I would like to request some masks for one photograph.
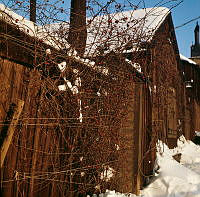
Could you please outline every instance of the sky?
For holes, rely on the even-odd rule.
[[[195,18],[200,17],[200,0],[129,0],[131,3],[139,5],[139,7],[153,7],[156,5],[171,8],[172,15],[173,21],[175,27],[179,26]],[[190,58],[190,48],[192,44],[192,41],[194,44],[194,29],[196,25],[196,23],[198,20],[200,25],[200,18],[197,20],[195,20],[190,23],[183,26],[175,29],[176,33],[176,37],[178,42],[179,52],[185,56]],[[59,2],[58,4],[62,6],[67,9],[67,14],[69,15],[70,0],[37,0],[37,2],[45,2],[55,4],[55,2]],[[0,0],[0,4],[1,3],[9,5],[14,4],[15,0]],[[105,4],[109,0],[89,0],[91,1]],[[122,4],[126,4],[128,1],[126,0],[116,0],[114,1]],[[67,19],[68,16],[63,16],[65,15],[60,13],[60,16]],[[20,0],[25,2],[29,2],[29,0]],[[179,5],[175,6],[175,5],[179,3],[181,3]],[[171,7],[176,6],[173,8]]]
[[[179,26],[185,23],[186,22],[198,17],[200,17],[200,4],[200,0],[184,0],[181,4],[172,10],[172,14],[173,22],[175,27]],[[194,30],[197,21],[198,21],[200,25],[200,18],[199,19],[192,22],[182,27],[175,29],[176,33],[176,37],[178,42],[179,52],[185,56],[187,57],[191,57],[191,54],[190,47],[193,41],[194,44]]]
[[[199,19],[192,22],[179,28],[175,29],[177,42],[178,42],[179,52],[183,55],[187,57],[191,57],[191,52],[190,48],[192,44],[192,41],[194,44],[194,29],[196,25],[197,20],[198,21],[200,26],[200,0],[182,0],[184,1],[175,7],[176,8],[171,9],[173,22],[174,23],[174,27],[177,27],[195,18],[199,17]],[[152,7],[152,6],[161,1],[155,0],[146,0],[146,7]],[[171,6],[168,4],[166,4],[166,8],[167,7]],[[174,6],[176,2],[176,1],[177,0],[174,0]],[[182,1],[177,1],[177,3]]]

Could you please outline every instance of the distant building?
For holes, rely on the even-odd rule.
[[[200,49],[199,34],[199,26],[197,21],[197,23],[194,31],[195,37],[195,41],[194,45],[191,46],[191,59],[197,63],[200,64]]]

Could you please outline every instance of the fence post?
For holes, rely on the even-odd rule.
[[[11,144],[13,135],[21,113],[24,105],[24,101],[20,100],[18,102],[16,111],[15,111],[11,122],[7,132],[7,136],[4,141],[1,149],[1,168],[2,168],[4,161],[10,145]]]

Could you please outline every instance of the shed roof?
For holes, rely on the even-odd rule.
[[[123,51],[129,43],[133,43],[144,42],[151,40],[157,29],[158,29],[170,12],[169,8],[161,7],[156,7],[152,8],[148,8],[128,11],[115,13],[107,15],[99,16],[93,19],[87,19],[92,21],[90,25],[89,24],[87,42],[86,53],[96,53],[98,48],[104,47],[109,53],[111,50],[116,51]]]
[[[170,12],[169,8],[161,7],[156,7],[152,8],[148,8],[115,13],[107,15],[98,16],[94,18],[87,18],[87,31],[88,31],[86,47],[85,55],[96,55],[103,50],[105,54],[113,51],[122,52],[127,49],[127,47],[131,42],[131,45],[136,45],[141,42],[145,42],[151,40],[157,29],[158,29]],[[36,37],[43,40],[47,44],[52,45],[57,48],[69,48],[66,38],[66,33],[69,27],[68,23],[53,24],[44,26],[37,26],[36,24],[17,14],[10,9],[6,7],[2,4],[0,4],[0,18],[2,18],[8,22],[13,24],[29,35]],[[60,28],[64,28],[65,32],[65,36],[59,36],[57,33]],[[132,50],[136,49],[138,47],[132,47]]]

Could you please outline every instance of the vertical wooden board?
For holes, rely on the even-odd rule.
[[[140,111],[140,91],[139,84],[135,84],[135,93],[134,110],[134,143],[134,155],[133,172],[133,176],[134,184],[133,191],[136,195],[138,192],[138,171],[139,153],[139,131],[140,133],[139,129]]]
[[[39,107],[40,93],[40,84],[41,86],[40,76],[38,72],[34,70],[30,73],[30,81],[28,86],[28,90],[25,105],[25,109],[24,118],[26,118],[26,120],[27,126],[23,127],[22,131],[25,135],[24,144],[27,148],[28,153],[27,156],[28,158],[25,166],[24,167],[24,172],[27,172],[30,176],[25,183],[26,192],[29,197],[32,193],[32,189],[33,189],[31,180],[31,173],[36,170],[35,166],[37,157],[35,150],[39,151],[38,145],[38,141],[34,141],[36,140],[34,139],[38,140],[39,135],[38,134],[37,129],[40,129],[38,125],[37,126],[38,120],[37,121]]]
[[[24,72],[27,69],[20,65],[5,59],[0,58],[0,80],[1,84],[0,89],[1,96],[0,99],[0,119],[1,121],[5,120],[6,114],[8,111],[8,110],[10,103],[16,103],[18,98],[24,100],[24,96],[23,92],[25,87],[24,88],[23,78]],[[1,125],[0,127],[1,129]]]
[[[11,68],[10,68],[8,63],[3,59],[0,58],[0,83],[1,81],[0,91],[1,95],[0,100],[0,106],[1,112],[0,117],[1,115],[1,121],[3,121],[4,120],[9,107],[9,104],[8,91],[10,88],[10,82],[9,84],[10,77],[9,77],[11,72]]]
[[[40,171],[43,172],[47,172],[48,170],[50,161],[52,160],[53,154],[52,155],[50,154],[54,151],[52,150],[50,150],[50,148],[53,142],[52,140],[53,136],[52,133],[53,131],[49,129],[46,129],[46,135],[42,135],[41,137],[43,138],[41,143],[44,144],[42,151],[44,152],[41,159],[41,167]],[[40,196],[43,197],[50,197],[50,195],[51,183],[45,181],[45,186],[43,183],[39,188],[40,192]],[[49,155],[47,154],[45,153],[49,153]],[[54,194],[51,195],[55,196]],[[53,186],[52,187],[53,189]]]
[[[11,81],[15,82],[13,84],[13,91],[14,89],[12,97],[15,100],[13,100],[14,102],[17,97],[17,99],[21,99],[22,91],[24,86],[23,81],[23,76],[24,72],[23,72],[25,67],[20,65],[16,65],[18,66],[14,66],[13,69],[14,74],[13,76],[13,80]]]
[[[34,197],[35,194],[38,189],[37,185],[36,187],[36,182],[34,176],[35,178],[36,169],[38,169],[37,163],[37,159],[39,161],[41,158],[37,155],[39,155],[40,148],[41,144],[39,143],[40,137],[40,126],[36,126],[35,131],[34,139],[33,152],[32,160],[31,171],[30,189],[30,196],[33,197]],[[36,124],[39,124],[39,120],[37,120]]]
[[[139,84],[138,87],[138,102],[139,100],[138,107],[138,114],[139,118],[138,127],[138,146],[138,158],[137,167],[138,167],[137,171],[136,194],[137,195],[141,194],[140,193],[140,191],[142,184],[142,176],[141,172],[143,171],[142,162],[143,153],[143,149],[142,145],[145,145],[143,144],[144,128],[144,101],[143,88],[143,84]]]
[[[184,119],[185,133],[185,138],[188,140],[190,140],[191,126],[191,117],[190,110],[186,108],[185,113]]]
[[[143,155],[142,159],[143,169],[143,174],[146,175],[142,177],[142,183],[146,185],[151,174],[152,175],[154,164],[151,157],[151,151],[152,151],[150,146],[151,144],[151,135],[152,129],[151,127],[152,123],[152,119],[151,112],[152,114],[151,105],[151,99],[149,90],[147,86],[144,86],[143,93],[144,91],[144,133],[142,146],[143,148]]]
[[[140,185],[140,190],[143,185],[144,185],[145,181],[145,175],[149,175],[149,171],[148,167],[150,164],[148,163],[149,159],[147,154],[146,154],[149,150],[149,141],[147,139],[147,127],[148,123],[147,118],[148,118],[147,109],[147,103],[148,105],[147,98],[147,93],[148,89],[146,87],[145,89],[145,84],[142,84],[141,91],[142,89],[141,93],[142,109],[142,125],[141,142],[141,160],[139,166],[140,164],[140,180],[141,184]]]
[[[121,125],[120,134],[120,135],[123,140],[123,144],[119,145],[120,149],[122,148],[124,151],[120,155],[119,161],[120,165],[120,175],[119,180],[121,181],[119,185],[120,185],[119,191],[121,191],[125,193],[132,192],[133,192],[134,182],[133,178],[134,174],[133,170],[134,160],[136,156],[135,152],[134,151],[134,124],[134,120],[135,94],[135,85],[136,84],[132,83],[129,88],[129,94],[130,94],[127,112],[125,119]]]
[[[200,131],[200,103],[199,103],[195,101],[194,100],[194,105],[195,115],[194,113],[195,121],[195,126],[194,130],[196,131]]]

